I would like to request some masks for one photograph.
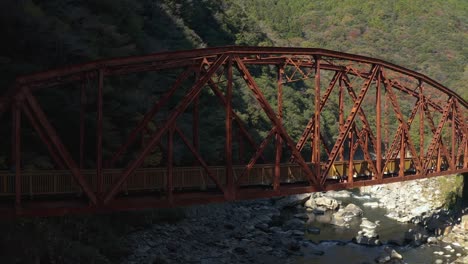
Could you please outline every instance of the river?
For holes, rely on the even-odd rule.
[[[327,211],[324,215],[316,216],[312,216],[310,221],[308,221],[308,225],[312,227],[316,227],[320,229],[320,234],[307,234],[306,238],[316,243],[315,249],[323,251],[324,255],[310,254],[306,254],[298,259],[296,263],[304,264],[323,263],[374,263],[376,258],[380,256],[386,247],[390,247],[394,249],[403,256],[404,263],[436,263],[437,259],[441,263],[451,263],[457,258],[457,254],[462,255],[466,254],[462,248],[451,246],[440,241],[437,245],[424,244],[416,247],[404,244],[405,233],[410,229],[417,230],[423,227],[410,223],[402,223],[385,216],[388,213],[386,209],[380,208],[376,208],[364,206],[364,202],[374,202],[378,201],[367,196],[361,196],[354,192],[350,197],[336,199],[340,201],[342,207],[352,203],[363,209],[363,216],[372,221],[379,223],[376,231],[382,244],[381,246],[370,246],[360,245],[352,242],[352,240],[357,234],[360,229],[360,225],[361,219],[356,218],[351,221],[349,227],[341,227],[332,225],[326,220],[332,217],[333,212]],[[285,213],[285,218],[291,217],[297,210],[290,210]]]
[[[364,206],[364,202],[374,202],[369,196],[362,196],[357,193],[349,193],[347,198],[334,197],[341,202],[341,209],[351,202],[363,209],[363,217],[356,217],[349,223],[349,227],[340,227],[327,223],[334,211],[326,212],[322,215],[317,215],[304,207],[304,198],[263,199],[259,200],[195,206],[186,209],[186,217],[181,221],[176,223],[156,224],[149,229],[133,233],[129,238],[134,248],[130,249],[133,253],[122,263],[196,263],[203,264],[256,263],[306,264],[321,263],[373,263],[394,248],[404,259],[384,263],[452,263],[457,257],[467,255],[461,248],[438,241],[434,244],[411,245],[403,242],[406,230],[420,228],[414,224],[402,223],[385,216],[388,212],[384,209]],[[378,246],[369,246],[357,244],[353,239],[361,229],[360,224],[364,217],[378,225],[375,230],[382,244]]]

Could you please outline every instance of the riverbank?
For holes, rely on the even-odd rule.
[[[468,216],[462,219],[456,210],[444,209],[453,207],[442,194],[450,194],[460,186],[456,177],[439,178],[426,182],[409,182],[398,185],[384,185],[347,191],[307,194],[280,198],[194,206],[192,207],[116,213],[105,215],[87,215],[45,218],[31,218],[3,221],[0,225],[2,236],[0,240],[1,263],[222,263],[373,263],[377,261],[384,263],[467,263]]]
[[[362,190],[354,193],[347,191],[309,194],[280,198],[191,207],[186,209],[186,218],[175,224],[153,225],[151,229],[133,233],[128,237],[133,253],[122,263],[199,263],[203,264],[218,263],[327,263],[344,261],[351,263],[463,263],[467,251],[464,244],[448,239],[450,232],[446,234],[436,234],[427,229],[427,217],[435,215],[436,211],[443,212],[441,208],[431,208],[419,215],[415,214],[412,222],[408,215],[404,216],[410,223],[387,217],[393,213],[383,206],[373,207],[369,205],[382,203],[378,197],[373,197],[371,192]],[[416,207],[406,208],[408,212],[414,213],[419,204],[412,202]],[[411,189],[419,190],[412,184]],[[372,214],[372,210],[379,211]]]

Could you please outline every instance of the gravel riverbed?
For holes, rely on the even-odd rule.
[[[467,263],[468,241],[468,220],[455,219],[432,200],[406,197],[407,193],[388,191],[395,187],[383,186],[364,189],[357,192],[346,191],[308,194],[278,198],[194,206],[185,209],[185,218],[177,223],[154,225],[150,228],[132,233],[127,238],[133,246],[132,253],[123,263],[198,263],[202,264],[219,263],[328,263],[344,261],[348,263]],[[327,239],[332,232],[347,234],[333,239]],[[378,207],[378,215],[368,213]],[[405,199],[413,199],[405,205],[401,202]],[[400,200],[400,203],[391,203],[392,199]],[[417,191],[418,187],[412,186],[404,188],[411,188]],[[384,199],[376,194],[386,194]],[[396,225],[399,229],[391,229]]]

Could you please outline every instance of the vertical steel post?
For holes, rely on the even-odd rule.
[[[386,89],[385,88],[384,105],[384,113],[385,111],[384,118],[384,130],[385,144],[385,148],[386,156],[388,157],[392,154],[387,152],[389,151],[389,115],[388,94]]]
[[[174,203],[173,202],[173,143],[174,127],[170,127],[168,131],[168,135],[167,162],[167,178],[166,182],[167,186],[167,197],[170,204]]]
[[[353,177],[354,165],[353,163],[354,153],[352,149],[353,149],[354,141],[354,132],[352,131],[350,131],[348,135],[349,135],[349,155],[348,174],[348,183],[352,183],[353,181]]]
[[[226,174],[227,186],[225,196],[228,200],[233,200],[235,197],[233,170],[232,149],[232,95],[233,81],[232,60],[231,56],[228,60],[227,71],[227,79],[226,102],[226,118],[225,123],[226,137],[226,141],[225,150]]]
[[[282,141],[281,137],[277,131],[275,140],[276,146],[275,167],[275,171],[273,183],[273,189],[278,192],[280,185],[280,181],[281,171],[280,167],[282,152]],[[280,123],[282,124],[283,120],[283,93],[282,84],[283,80],[282,78],[284,71],[283,65],[278,66],[277,81],[277,103],[278,111],[277,116]]]
[[[321,173],[320,162],[320,113],[321,115],[320,106],[321,99],[320,96],[320,58],[317,56],[314,57],[315,61],[315,109],[314,132],[314,137],[313,156],[313,160],[315,167],[315,173],[316,177],[320,177]]]
[[[97,137],[96,144],[96,164],[97,186],[97,192],[99,195],[103,193],[103,185],[102,160],[102,146],[103,130],[102,132],[103,126],[103,92],[104,70],[99,68],[98,84],[97,91],[97,122],[96,139]]]
[[[419,86],[420,90],[420,96],[419,123],[419,131],[420,141],[419,145],[420,149],[420,157],[422,160],[424,165],[425,161],[426,162],[424,159],[424,114],[425,103],[423,95],[423,89],[422,85]]]
[[[399,170],[399,177],[403,177],[404,175],[404,170],[405,152],[405,131],[402,131],[401,134],[400,149],[400,153]]]
[[[381,95],[382,85],[381,87],[382,78],[381,74],[378,74],[376,90],[376,134],[377,132],[376,139],[376,155],[377,155],[376,159],[377,175],[376,175],[378,180],[380,181],[383,179],[382,166],[382,148],[381,150],[382,142],[381,120]]]
[[[193,118],[192,131],[192,139],[193,145],[196,151],[199,152],[199,116],[200,96],[201,93],[195,97],[193,101],[193,111],[192,116],[193,114],[192,120]],[[195,82],[199,80],[201,73],[201,68],[195,72]],[[194,161],[195,165],[196,164],[198,162]]]
[[[85,117],[86,97],[86,84],[87,78],[85,78],[81,85],[81,89],[80,94],[81,92],[80,101],[80,139],[79,166],[80,170],[82,170],[84,166],[84,154],[85,126]]]
[[[451,160],[455,167],[451,168],[452,169],[456,169],[456,126],[455,122],[456,122],[455,118],[456,114],[456,104],[457,102],[455,98],[452,105],[452,119],[451,126],[452,124],[451,131],[451,140],[452,138],[451,145]]]
[[[466,141],[465,142],[464,150],[464,154],[463,158],[464,160],[463,165],[464,163],[463,167],[464,168],[468,168],[468,140]]]
[[[344,128],[344,89],[343,85],[342,80],[343,77],[341,75],[339,82],[339,126],[339,131],[342,131]],[[344,161],[344,147],[343,145],[340,149],[340,157],[341,161]]]
[[[199,150],[199,102],[200,100],[198,95],[194,100],[193,103],[193,115],[192,138],[194,147],[198,152]]]
[[[18,98],[14,98],[16,99],[12,105],[12,120],[13,118],[12,131],[13,135],[12,140],[12,151],[13,151],[12,155],[14,162],[13,166],[15,170],[15,206],[20,209],[21,205],[21,197],[22,191],[21,184],[22,186],[21,171],[21,110],[19,104]]]
[[[437,164],[436,171],[439,172],[441,171],[441,157],[440,144],[442,143],[440,143],[442,139],[439,139],[438,143],[437,154]]]

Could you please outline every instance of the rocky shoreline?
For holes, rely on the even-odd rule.
[[[150,229],[134,232],[127,238],[134,247],[131,255],[122,263],[198,263],[202,264],[221,263],[293,263],[313,257],[321,258],[330,252],[323,249],[323,243],[332,243],[336,246],[356,245],[373,248],[375,263],[406,263],[398,250],[409,247],[417,247],[427,243],[431,245],[446,245],[450,247],[440,251],[440,256],[435,263],[468,263],[464,252],[468,252],[468,218],[458,225],[450,225],[450,216],[441,209],[437,203],[438,199],[433,197],[421,199],[415,196],[407,205],[402,202],[411,195],[401,189],[414,188],[417,192],[420,184],[412,183],[405,187],[397,190],[392,185],[360,189],[358,199],[377,198],[377,201],[364,203],[362,208],[349,202],[345,207],[340,200],[356,195],[348,191],[306,194],[279,198],[197,206],[186,209],[186,217],[178,223],[153,225]],[[380,223],[365,217],[366,207],[376,205],[387,209],[387,216],[397,220],[417,223],[421,228],[408,230],[401,241],[381,241],[376,230]],[[360,231],[350,240],[315,242],[309,238],[319,235],[322,230],[313,224],[318,222],[345,229],[358,223]]]

